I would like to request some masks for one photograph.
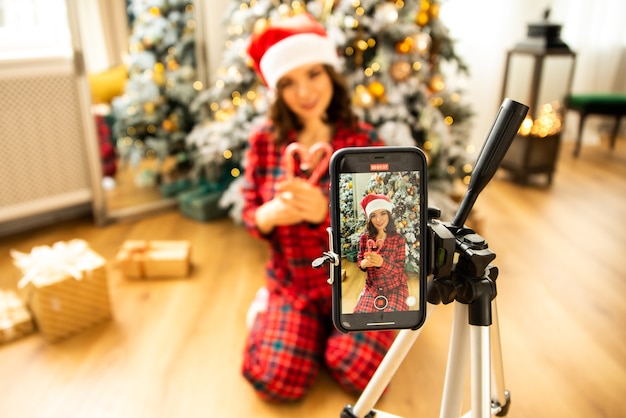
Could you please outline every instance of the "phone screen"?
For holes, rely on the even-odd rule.
[[[336,268],[333,292],[333,317],[336,327],[344,332],[383,329],[415,329],[422,325],[425,319],[426,303],[425,286],[426,280],[426,175],[424,154],[416,147],[381,147],[385,149],[367,148],[355,148],[338,151],[331,162],[332,191],[331,196],[331,217],[335,248],[339,249],[340,263]]]

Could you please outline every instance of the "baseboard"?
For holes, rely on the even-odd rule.
[[[54,224],[55,223],[92,215],[92,206],[90,202],[89,203],[81,204],[22,218],[0,223],[0,237],[4,237],[15,234],[32,230]]]

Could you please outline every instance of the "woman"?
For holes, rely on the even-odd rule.
[[[254,236],[267,240],[270,248],[270,259],[266,265],[267,291],[262,308],[253,320],[245,349],[242,372],[263,400],[284,401],[301,399],[314,382],[324,363],[333,378],[346,390],[356,394],[364,389],[396,335],[389,331],[367,333],[342,334],[333,328],[331,320],[331,288],[327,283],[328,269],[312,269],[311,262],[328,248],[329,206],[329,181],[326,155],[322,152],[306,158],[306,152],[313,147],[330,146],[328,153],[343,147],[383,145],[373,128],[357,120],[352,112],[347,88],[335,69],[338,60],[335,47],[320,24],[306,13],[268,25],[261,31],[253,34],[248,51],[257,72],[274,96],[267,122],[251,133],[245,174],[243,219],[246,226]],[[295,144],[301,151],[295,155],[284,153],[290,144]],[[311,180],[311,170],[319,175],[319,180]],[[303,159],[309,159],[307,168],[301,165]]]
[[[409,297],[407,279],[405,272],[406,242],[403,236],[397,233],[392,215],[393,206],[389,199],[384,194],[368,194],[362,199],[361,204],[367,218],[366,231],[361,235],[357,260],[359,268],[367,273],[366,283],[353,312],[361,313],[402,311],[410,309],[407,303]]]

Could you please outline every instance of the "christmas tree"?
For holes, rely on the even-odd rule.
[[[340,233],[341,254],[345,256],[351,261],[356,261],[360,237],[365,230],[367,219],[357,203],[367,195],[373,193],[386,195],[393,204],[392,218],[397,231],[405,238],[407,246],[407,269],[411,271],[419,271],[419,260],[421,228],[419,219],[420,195],[419,187],[420,183],[419,174],[415,172],[387,172],[374,174],[362,173],[353,175],[347,174],[342,174],[340,180],[340,214],[342,227]]]
[[[113,134],[121,165],[137,166],[144,158],[162,161],[169,156],[174,156],[179,167],[188,165],[185,138],[196,123],[189,108],[203,86],[196,80],[195,35],[195,22],[192,1],[174,0],[131,0],[127,6],[132,28],[129,41],[128,78],[124,94],[112,100],[112,112],[114,116]],[[146,182],[157,180],[160,173],[150,173]]]
[[[233,0],[225,15],[228,39],[215,85],[198,96],[191,107],[203,122],[197,125],[187,139],[188,148],[195,150],[194,164],[197,171],[219,172],[227,157],[234,159],[245,169],[244,152],[252,125],[265,116],[268,105],[268,93],[249,65],[245,50],[250,36],[258,25],[263,27],[269,20],[307,11],[324,24],[330,36],[336,43],[343,62],[345,76],[353,93],[353,108],[361,118],[375,126],[388,145],[417,145],[426,152],[429,162],[428,170],[429,190],[442,196],[449,194],[456,179],[468,181],[473,167],[468,162],[473,146],[467,144],[469,122],[472,112],[463,104],[461,92],[450,87],[445,77],[452,71],[462,77],[467,71],[465,64],[454,52],[454,44],[439,16],[440,3],[435,0],[378,1],[374,0],[318,0],[281,2],[277,0]],[[238,220],[240,206],[239,185],[236,180],[222,199],[222,204],[233,205],[232,216]]]

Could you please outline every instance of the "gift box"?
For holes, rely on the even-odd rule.
[[[128,240],[123,243],[116,257],[117,265],[125,276],[131,278],[183,277],[189,276],[191,266],[190,257],[191,247],[189,241],[161,240],[163,241],[153,240],[149,241],[145,240]]]
[[[217,185],[205,184],[182,193],[178,194],[179,210],[185,216],[198,221],[205,222],[210,220],[222,218],[228,215],[228,209],[219,206],[219,201],[223,193],[223,189]]]
[[[18,291],[32,315],[37,329],[45,340],[54,342],[78,333],[111,318],[111,312],[106,265],[106,260],[95,252],[82,240],[73,240],[68,242],[58,242],[51,246],[42,246],[34,247],[29,254],[11,251],[15,265],[22,269],[23,277],[18,283]]]
[[[190,189],[193,185],[192,181],[188,179],[178,179],[178,180],[167,182],[161,184],[160,189],[161,195],[165,198],[170,198],[175,197],[180,194],[180,193]]]
[[[34,331],[34,326],[31,314],[26,307],[24,303],[19,297],[15,291],[11,290],[0,290],[0,345],[12,341],[30,334]]]

